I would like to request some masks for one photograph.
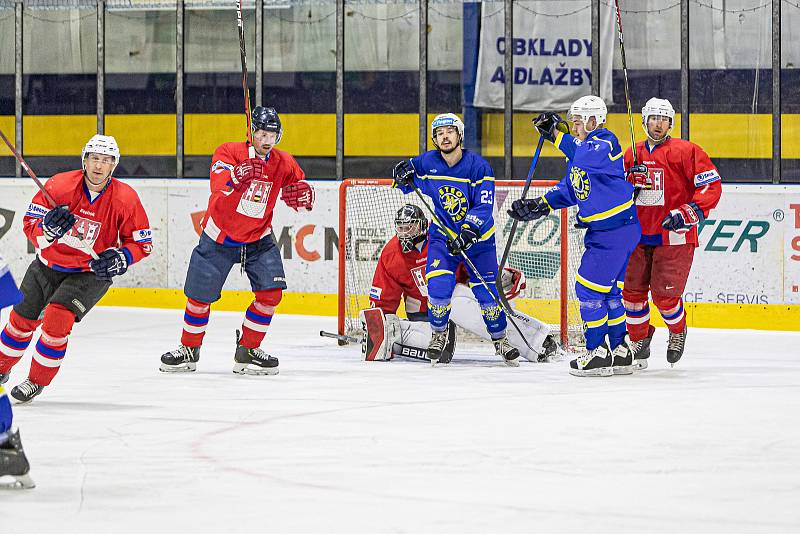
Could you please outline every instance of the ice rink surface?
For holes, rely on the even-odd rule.
[[[74,331],[62,369],[51,386],[29,405],[15,407],[15,414],[30,461],[36,490],[0,492],[0,530],[3,534],[187,532],[343,533],[716,532],[800,532],[800,333],[691,329],[684,358],[674,370],[665,361],[666,330],[657,330],[650,369],[635,375],[588,379],[569,376],[566,361],[509,368],[496,360],[489,346],[457,351],[453,364],[436,369],[416,361],[362,363],[358,347],[339,348],[335,341],[317,336],[320,329],[335,330],[335,319],[276,315],[264,346],[282,361],[278,377],[244,377],[231,374],[234,333],[242,314],[213,312],[197,372],[171,376],[158,371],[160,353],[177,346],[183,311],[97,308]],[[12,386],[25,379],[30,358],[27,354],[6,385]]]

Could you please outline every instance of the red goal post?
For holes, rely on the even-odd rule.
[[[515,308],[552,325],[554,331],[558,331],[563,342],[568,345],[579,345],[583,343],[579,306],[574,294],[574,279],[583,249],[583,232],[574,228],[574,210],[563,209],[537,221],[519,224],[506,266],[521,269],[527,278],[527,288],[511,303]],[[356,336],[360,330],[358,310],[369,307],[368,295],[379,254],[385,244],[394,234],[394,217],[398,209],[406,203],[419,205],[419,199],[412,195],[404,195],[392,185],[392,179],[344,179],[340,185],[339,198],[338,333]],[[520,198],[525,182],[498,180],[495,184],[495,220],[498,257],[502,254],[512,222],[506,211],[513,200]],[[529,198],[542,194],[557,182],[534,180],[528,195]],[[428,218],[427,210],[421,205]]]

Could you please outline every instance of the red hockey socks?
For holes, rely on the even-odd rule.
[[[180,343],[188,347],[198,347],[202,345],[203,338],[208,324],[210,313],[210,304],[205,303],[189,298],[186,305],[184,317],[184,325]]]
[[[242,346],[249,348],[258,348],[263,340],[275,312],[275,308],[282,298],[282,289],[270,289],[255,292],[255,301],[253,301],[246,311],[244,320],[242,326],[242,336],[239,342]]]
[[[75,321],[74,313],[59,304],[49,304],[45,309],[41,335],[36,345],[36,350],[33,357],[28,379],[33,383],[43,386],[49,385],[57,373],[66,352],[68,338]]]
[[[23,317],[12,310],[7,324],[0,335],[0,373],[8,373],[15,364],[18,363],[31,341],[34,332],[42,322],[40,321],[30,320]]]
[[[653,295],[653,300],[670,332],[675,333],[680,333],[684,331],[686,327],[686,318],[682,299],[678,297],[662,297]]]

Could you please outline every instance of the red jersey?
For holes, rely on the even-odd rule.
[[[92,258],[78,238],[78,232],[82,233],[85,241],[97,254],[111,247],[119,247],[126,256],[130,265],[149,255],[152,250],[152,234],[146,213],[136,192],[132,187],[112,177],[104,190],[93,198],[84,181],[82,169],[53,175],[45,184],[45,188],[58,205],[66,205],[77,220],[74,227],[61,238],[51,243],[45,239],[41,223],[46,213],[52,208],[41,191],[35,195],[23,219],[23,230],[36,249],[37,255],[42,262],[56,270],[68,272],[90,271],[88,263]]]
[[[697,226],[692,227],[689,232],[682,234],[665,230],[661,226],[662,220],[673,210],[686,203],[695,202],[706,218],[719,201],[722,190],[720,177],[717,170],[704,150],[694,143],[682,139],[671,138],[649,150],[645,142],[636,143],[637,162],[648,167],[649,178],[653,185],[651,190],[642,190],[636,200],[638,217],[642,228],[642,236],[641,243],[647,245],[670,245],[689,244],[698,245],[698,232]],[[633,165],[631,148],[625,152],[625,167],[629,169]]]
[[[234,246],[257,241],[270,233],[274,207],[282,187],[304,179],[305,174],[291,155],[276,148],[272,148],[266,162],[264,180],[253,180],[246,191],[238,192],[233,189],[231,178],[235,166],[250,157],[248,142],[231,142],[219,145],[212,158],[212,165],[210,171],[210,184],[211,192],[206,213],[201,223],[205,233],[217,243]]]
[[[403,253],[398,237],[394,236],[386,244],[381,252],[369,295],[371,307],[381,309],[388,314],[395,314],[399,306],[400,300],[404,299],[406,312],[410,319],[415,314],[422,314],[427,315],[427,291],[426,268],[428,245],[427,239],[421,250],[415,248],[408,252]],[[456,272],[456,277],[459,284],[468,282],[469,276],[461,263]]]

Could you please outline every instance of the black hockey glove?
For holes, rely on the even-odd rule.
[[[664,218],[661,224],[664,229],[682,234],[686,233],[693,227],[704,221],[705,217],[701,208],[694,202],[690,202],[687,204],[680,205],[677,209],[671,210],[669,214]]]
[[[533,123],[541,136],[547,140],[554,142],[558,131],[565,133],[569,133],[569,124],[561,118],[556,112],[549,111],[542,113],[537,117],[533,119]]]
[[[460,234],[455,238],[448,238],[446,244],[449,252],[453,255],[458,255],[467,250],[478,241],[480,236],[477,231],[468,225],[464,225],[461,230]]]
[[[126,256],[122,250],[114,248],[109,248],[99,254],[99,259],[95,260],[90,260],[89,265],[90,269],[96,274],[99,279],[110,280],[115,276],[122,275],[127,271],[128,265],[128,261]]]
[[[45,214],[42,223],[43,233],[48,241],[52,242],[64,236],[74,225],[76,221],[76,217],[71,213],[66,205],[60,205],[52,209]]]
[[[506,211],[511,218],[521,221],[532,221],[547,215],[551,211],[549,206],[543,197],[529,199],[521,199],[515,200],[512,204],[512,209]]]
[[[415,172],[409,160],[402,160],[396,164],[393,170],[393,178],[396,185],[400,187],[406,187],[412,185]]]

